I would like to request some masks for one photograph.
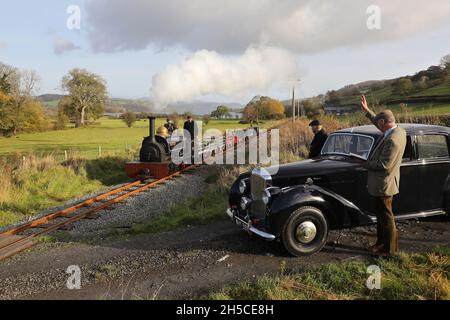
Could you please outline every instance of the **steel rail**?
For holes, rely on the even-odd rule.
[[[108,201],[101,205],[87,210],[70,217],[64,216],[75,211],[78,209],[102,199],[112,194],[115,194],[126,189],[140,184],[140,181],[131,183],[83,202],[79,204],[38,219],[40,223],[30,222],[12,229],[0,234],[0,242],[2,239],[7,240],[8,238],[12,241],[5,241],[6,245],[0,246],[0,261],[31,247],[37,243],[39,237],[77,221],[85,218],[91,215],[123,200],[127,198],[175,177],[198,166],[196,165],[191,165],[168,176],[148,183],[144,185]],[[59,217],[65,217],[67,220],[43,227],[43,230],[26,236],[17,236],[17,233],[34,228],[38,228],[48,222]]]

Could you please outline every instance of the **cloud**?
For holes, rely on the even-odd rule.
[[[308,53],[321,51],[338,47],[365,44],[381,41],[399,39],[432,29],[447,22],[450,17],[450,0],[361,0],[357,1],[351,0],[232,0],[222,1],[200,0],[90,0],[86,5],[88,28],[90,42],[94,51],[107,52],[142,49],[151,44],[163,47],[180,45],[193,51],[204,49],[214,50],[223,53],[241,53],[251,44],[283,47],[296,53]],[[367,30],[366,23],[368,16],[366,10],[369,5],[379,5],[381,9],[382,29],[375,31]]]
[[[60,37],[55,37],[53,41],[53,45],[54,53],[57,55],[61,55],[67,52],[68,52],[79,49],[80,47],[75,45],[75,44]]]
[[[267,89],[284,84],[294,75],[298,75],[300,71],[295,56],[285,50],[274,47],[259,47],[251,46],[240,56],[224,56],[214,51],[204,50],[197,51],[180,64],[170,65],[152,77],[152,96],[157,106],[163,107],[170,103],[190,100],[195,97],[212,94],[240,98],[246,94],[253,92]]]
[[[5,49],[7,47],[6,43],[0,41],[0,49]]]

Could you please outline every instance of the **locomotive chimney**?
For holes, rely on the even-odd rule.
[[[149,130],[151,141],[155,142],[155,123],[156,117],[148,117],[149,121]]]

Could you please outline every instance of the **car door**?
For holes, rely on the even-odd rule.
[[[400,194],[394,197],[393,206],[394,215],[406,214],[415,211],[419,202],[418,195],[418,180],[417,159],[413,142],[414,138],[408,134],[407,140],[407,144],[405,149],[401,166],[400,189]],[[367,191],[367,170],[359,167],[356,171],[358,172],[358,176],[356,185],[358,185],[358,199],[354,202],[359,208],[371,215],[376,216],[375,209],[374,200]]]
[[[417,155],[414,142],[415,140],[414,136],[408,135],[407,138],[407,142],[400,170],[400,193],[394,197],[393,206],[393,210],[395,215],[407,214],[416,211],[420,201],[419,198],[419,175],[417,159]]]
[[[436,133],[437,134],[425,134],[416,136],[416,141],[418,157],[419,187],[419,198],[420,202],[418,206],[419,211],[444,210],[444,192],[448,177],[450,173],[450,157],[448,135]]]

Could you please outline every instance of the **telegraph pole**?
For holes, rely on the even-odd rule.
[[[293,121],[295,121],[296,112],[295,111],[296,107],[295,100],[295,85],[293,86],[292,99],[292,110],[293,114],[292,115]]]
[[[298,102],[298,106],[299,110],[298,111],[299,117],[303,117],[307,114],[305,114],[304,106],[305,105],[301,104],[300,97],[300,90],[298,90],[299,92]],[[301,80],[299,78],[298,82],[300,85]]]
[[[293,83],[292,98],[292,118],[294,122],[296,119],[296,109],[297,105],[295,97],[295,93],[296,83],[300,83],[301,80],[299,79],[290,79],[290,81],[293,81],[294,85]],[[300,118],[300,113],[298,113],[297,114]]]

